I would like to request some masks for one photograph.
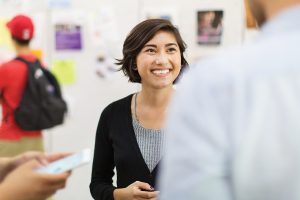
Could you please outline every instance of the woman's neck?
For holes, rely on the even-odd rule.
[[[142,89],[138,94],[139,97],[138,98],[139,102],[143,104],[144,106],[157,107],[157,108],[162,107],[166,107],[168,104],[172,95],[174,89],[172,88],[174,87],[168,87],[170,88],[158,89],[148,89],[142,88]]]
[[[153,129],[159,129],[163,128],[167,109],[170,100],[173,92],[173,88],[171,86],[170,88],[166,88],[155,90],[148,90],[144,88],[132,99],[132,111],[134,114],[137,120],[143,127]]]

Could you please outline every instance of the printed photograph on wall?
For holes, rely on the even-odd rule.
[[[66,24],[60,23],[62,24],[55,24],[55,46],[56,50],[81,50],[82,48],[82,44],[81,37],[82,39],[81,32],[81,26],[76,24]]]
[[[224,14],[222,10],[207,10],[203,11],[198,11],[197,14],[197,43],[200,45],[217,45],[221,44],[222,40],[223,26],[222,22],[223,20],[223,14]]]

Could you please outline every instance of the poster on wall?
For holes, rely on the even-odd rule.
[[[108,79],[112,77],[118,70],[116,67],[115,63],[116,61],[114,58],[108,55],[107,55],[103,52],[99,52],[98,56],[97,57],[95,67],[95,71],[98,76],[99,77],[104,79]]]
[[[83,26],[85,18],[85,14],[84,12],[72,10],[73,11],[66,11],[58,10],[60,11],[55,11],[51,13],[51,21],[53,25],[54,43],[54,47],[56,51],[66,51],[64,50],[70,51],[68,50],[75,51],[79,51],[83,49]]]
[[[116,44],[120,39],[118,27],[115,10],[113,8],[106,6],[107,7],[104,6],[100,9],[96,11],[98,12],[91,12],[88,19],[90,31],[90,37],[91,43],[94,47],[107,48],[111,45],[116,45]]]
[[[14,52],[14,48],[11,41],[11,37],[9,32],[6,26],[6,24],[8,21],[8,19],[4,18],[0,18],[0,64],[4,63],[11,59],[15,56]]]
[[[43,61],[43,50],[41,49],[31,49],[31,53],[36,56],[39,60]]]
[[[222,41],[223,25],[223,10],[203,10],[197,12],[197,43],[200,45],[220,45]]]
[[[51,71],[56,77],[59,83],[63,85],[70,85],[75,83],[76,81],[75,62],[75,61],[68,59],[64,59],[62,60],[54,60],[52,64]]]
[[[66,8],[71,6],[71,0],[48,0],[48,6],[51,8]]]
[[[58,23],[60,24],[55,24],[55,49],[58,50],[81,50],[82,48],[82,43],[81,26],[76,24],[68,24]]]
[[[5,6],[10,7],[17,8],[22,6],[23,1],[21,0],[0,0],[0,7],[7,7]]]
[[[164,19],[171,21],[172,23],[176,25],[178,24],[177,15],[177,8],[173,7],[159,7],[161,8],[153,7],[145,7],[142,11],[142,20],[149,19],[153,19],[157,18]]]
[[[8,19],[4,18],[0,18],[0,47],[5,49],[13,51],[13,47],[10,34],[8,29],[7,28],[6,23],[7,25]]]

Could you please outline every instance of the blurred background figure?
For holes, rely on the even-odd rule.
[[[2,119],[0,127],[0,156],[14,156],[29,150],[42,151],[44,150],[44,148],[41,130],[29,131],[23,130],[16,122],[14,115],[15,109],[19,106],[28,77],[27,74],[27,68],[26,64],[20,61],[14,59],[0,65],[0,94],[2,110]],[[29,62],[33,62],[38,58],[31,53],[30,43],[34,35],[34,25],[32,19],[25,15],[15,15],[7,24],[17,56],[22,58]]]
[[[162,200],[181,200],[185,199],[192,200],[206,199],[211,200],[264,200],[268,199],[277,200],[300,200],[300,120],[300,62],[299,58],[300,40],[300,0],[250,0],[250,6],[259,26],[261,26],[261,33],[255,42],[234,50],[221,53],[216,57],[202,62],[198,62],[189,75],[185,76],[173,103],[169,116],[167,130],[167,143],[166,154],[161,173],[161,189]]]

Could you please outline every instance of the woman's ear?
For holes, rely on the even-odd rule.
[[[133,70],[137,71],[137,66],[135,62],[133,65]]]

